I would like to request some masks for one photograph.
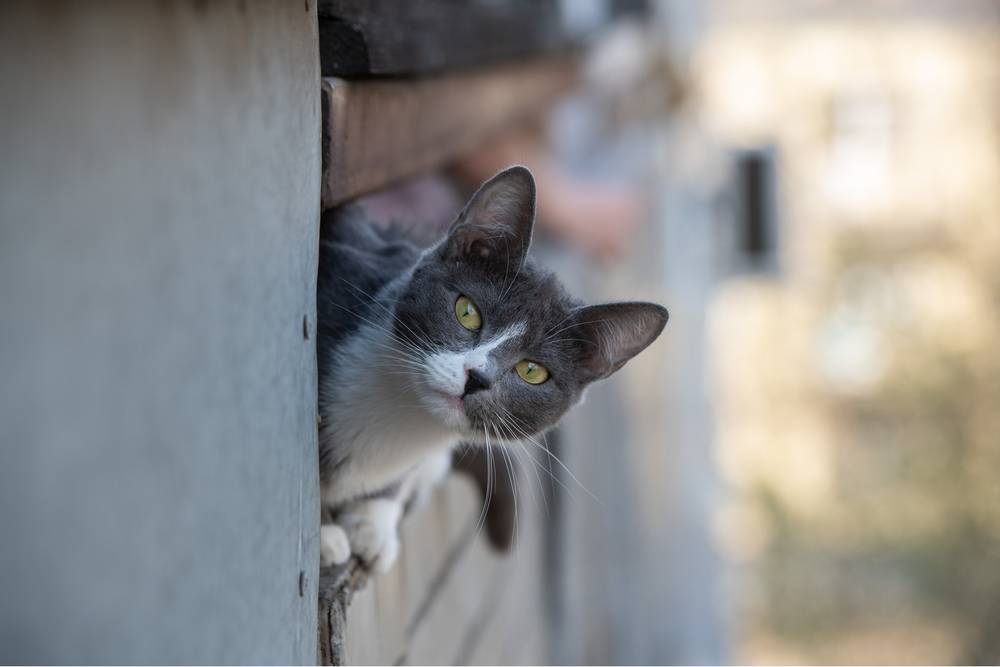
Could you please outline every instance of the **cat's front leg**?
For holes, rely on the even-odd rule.
[[[449,449],[426,456],[424,461],[411,472],[404,481],[400,494],[408,511],[420,509],[426,505],[433,492],[441,483],[451,469],[452,451]]]
[[[346,534],[350,547],[350,552],[358,557],[370,568],[376,572],[383,573],[389,570],[397,558],[400,547],[398,533],[398,525],[402,514],[403,506],[397,498],[373,498],[355,503],[348,509],[338,514],[336,521]]]

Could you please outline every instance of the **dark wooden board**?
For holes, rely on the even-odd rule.
[[[321,0],[318,7],[319,19],[321,67],[324,76],[356,77],[372,75],[403,75],[422,74],[491,64],[553,52],[570,44],[572,40],[563,27],[559,3],[555,0],[478,0]]]
[[[459,156],[500,132],[543,111],[560,95],[570,88],[575,78],[575,60],[569,56],[413,80],[383,80],[349,81],[337,78],[324,78],[322,82],[323,128],[323,158],[322,203],[324,210],[352,198],[385,186],[404,177],[439,166]]]

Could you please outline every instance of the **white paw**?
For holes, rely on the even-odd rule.
[[[347,533],[352,553],[357,556],[371,569],[379,573],[387,572],[395,562],[400,549],[397,527],[400,516],[400,504],[394,500],[382,499],[373,499],[337,518]]]
[[[321,565],[325,567],[331,565],[337,565],[345,563],[351,555],[351,549],[347,534],[341,526],[334,524],[323,524],[320,533],[321,557]]]

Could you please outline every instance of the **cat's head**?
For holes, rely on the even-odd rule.
[[[538,267],[527,257],[535,215],[535,183],[528,169],[514,165],[492,178],[477,191],[451,226],[445,238],[423,255],[396,305],[394,327],[397,341],[422,362],[408,365],[418,402],[430,413],[465,439],[479,442],[516,439],[537,434],[555,425],[568,408],[577,403],[588,384],[611,374],[655,340],[669,319],[666,309],[653,303],[630,302],[585,306],[568,295],[554,275]]]

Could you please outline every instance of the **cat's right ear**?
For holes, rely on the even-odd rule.
[[[442,246],[443,258],[448,261],[466,261],[476,263],[496,264],[502,267],[517,267],[523,262],[529,248],[535,216],[536,192],[534,178],[529,170],[522,166],[512,166],[500,172],[480,187],[453,223]]]

